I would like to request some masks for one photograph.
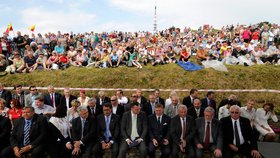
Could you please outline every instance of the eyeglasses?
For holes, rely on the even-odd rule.
[[[232,114],[238,114],[240,113],[236,111],[234,112],[229,112]]]
[[[110,100],[113,101],[117,101],[115,100]]]

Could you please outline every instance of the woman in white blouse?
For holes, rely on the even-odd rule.
[[[71,107],[67,112],[67,122],[68,122],[71,129],[72,125],[72,120],[78,117],[79,117],[79,115],[77,111],[77,108],[81,105],[79,101],[75,99],[71,101]]]
[[[255,116],[255,126],[258,131],[259,131],[260,135],[264,136],[264,141],[275,141],[276,135],[269,125],[267,120],[271,118],[274,122],[277,122],[278,120],[277,116],[275,114],[274,109],[274,105],[271,103],[267,103],[263,105],[263,108],[261,108],[257,109]]]

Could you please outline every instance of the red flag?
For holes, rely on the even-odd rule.
[[[9,31],[13,31],[13,28],[11,23],[9,23],[7,28],[6,31],[7,35],[9,32]]]

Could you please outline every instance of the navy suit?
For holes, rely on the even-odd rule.
[[[187,112],[189,116],[191,116],[195,119],[199,118],[199,117],[203,117],[204,115],[204,108],[200,108],[200,111],[198,116],[197,115],[195,107],[190,107],[192,108],[189,108]]]
[[[34,114],[33,119],[32,117],[32,122],[30,130],[30,134],[29,139],[30,139],[30,143],[32,146],[31,152],[32,154],[32,158],[42,158],[44,154],[44,145],[47,132],[48,124],[46,119],[43,115]],[[4,150],[1,154],[1,157],[10,158],[11,156],[11,158],[15,157],[14,155],[13,148],[15,147],[19,147],[19,148],[23,147],[24,131],[25,123],[25,119],[22,117],[14,121],[14,126],[10,139],[10,146],[5,149]]]
[[[51,93],[48,93],[44,95],[44,104],[49,105],[53,107],[54,107],[53,104],[50,94]],[[56,107],[60,105],[61,94],[58,93],[54,93],[54,97],[55,105]]]
[[[207,98],[205,98],[201,100],[202,105],[200,106],[205,109],[205,108],[209,106],[213,108],[215,111],[216,113],[216,101],[214,100],[210,100],[210,103],[209,103]]]
[[[158,143],[161,148],[161,156],[162,158],[169,157],[170,151],[170,145],[165,145],[161,142],[163,142],[163,139],[167,139],[169,142],[170,140],[169,130],[171,118],[163,113],[160,124],[158,124],[157,116],[154,114],[148,117],[149,136],[149,144],[148,148],[149,154],[149,158],[154,158],[155,156],[155,152],[156,148],[153,144],[152,140],[155,139],[156,139]]]
[[[113,143],[111,147],[112,152],[111,157],[113,158],[117,158],[118,154],[119,141],[120,129],[120,123],[119,116],[115,114],[111,114],[109,129],[111,134],[109,141],[113,141]],[[97,156],[95,157],[102,157],[103,155],[102,146],[102,142],[106,142],[105,141],[106,123],[105,116],[106,115],[102,114],[97,117],[97,121],[98,125],[97,127],[98,141],[94,146],[93,150],[93,154]]]

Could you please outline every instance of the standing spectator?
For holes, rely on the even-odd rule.
[[[60,103],[61,95],[60,93],[55,92],[55,90],[53,86],[51,85],[49,85],[48,88],[48,94],[47,92],[44,96],[44,104],[46,104],[52,106],[54,108],[58,107]]]
[[[194,99],[198,98],[198,90],[196,89],[191,89],[190,91],[190,95],[184,98],[183,101],[183,105],[184,105],[188,108],[192,107],[193,105],[193,103]]]
[[[68,111],[72,106],[71,105],[72,100],[74,100],[78,98],[70,93],[70,88],[64,88],[64,92],[62,93],[65,95],[61,96],[60,103],[60,105],[66,107]]]
[[[208,91],[206,96],[207,97],[201,100],[202,104],[201,107],[204,108],[208,107],[208,106],[212,107],[216,112],[216,106],[215,95],[214,91]]]
[[[26,39],[22,36],[20,31],[17,32],[17,37],[14,38],[14,41],[16,45],[18,50],[20,51],[22,57],[23,55],[24,57],[25,46],[27,43]]]
[[[15,93],[13,95],[12,93],[12,98],[18,100],[19,102],[19,106],[24,107],[25,105],[25,91],[22,90],[22,85],[17,85],[13,88],[15,89]]]

